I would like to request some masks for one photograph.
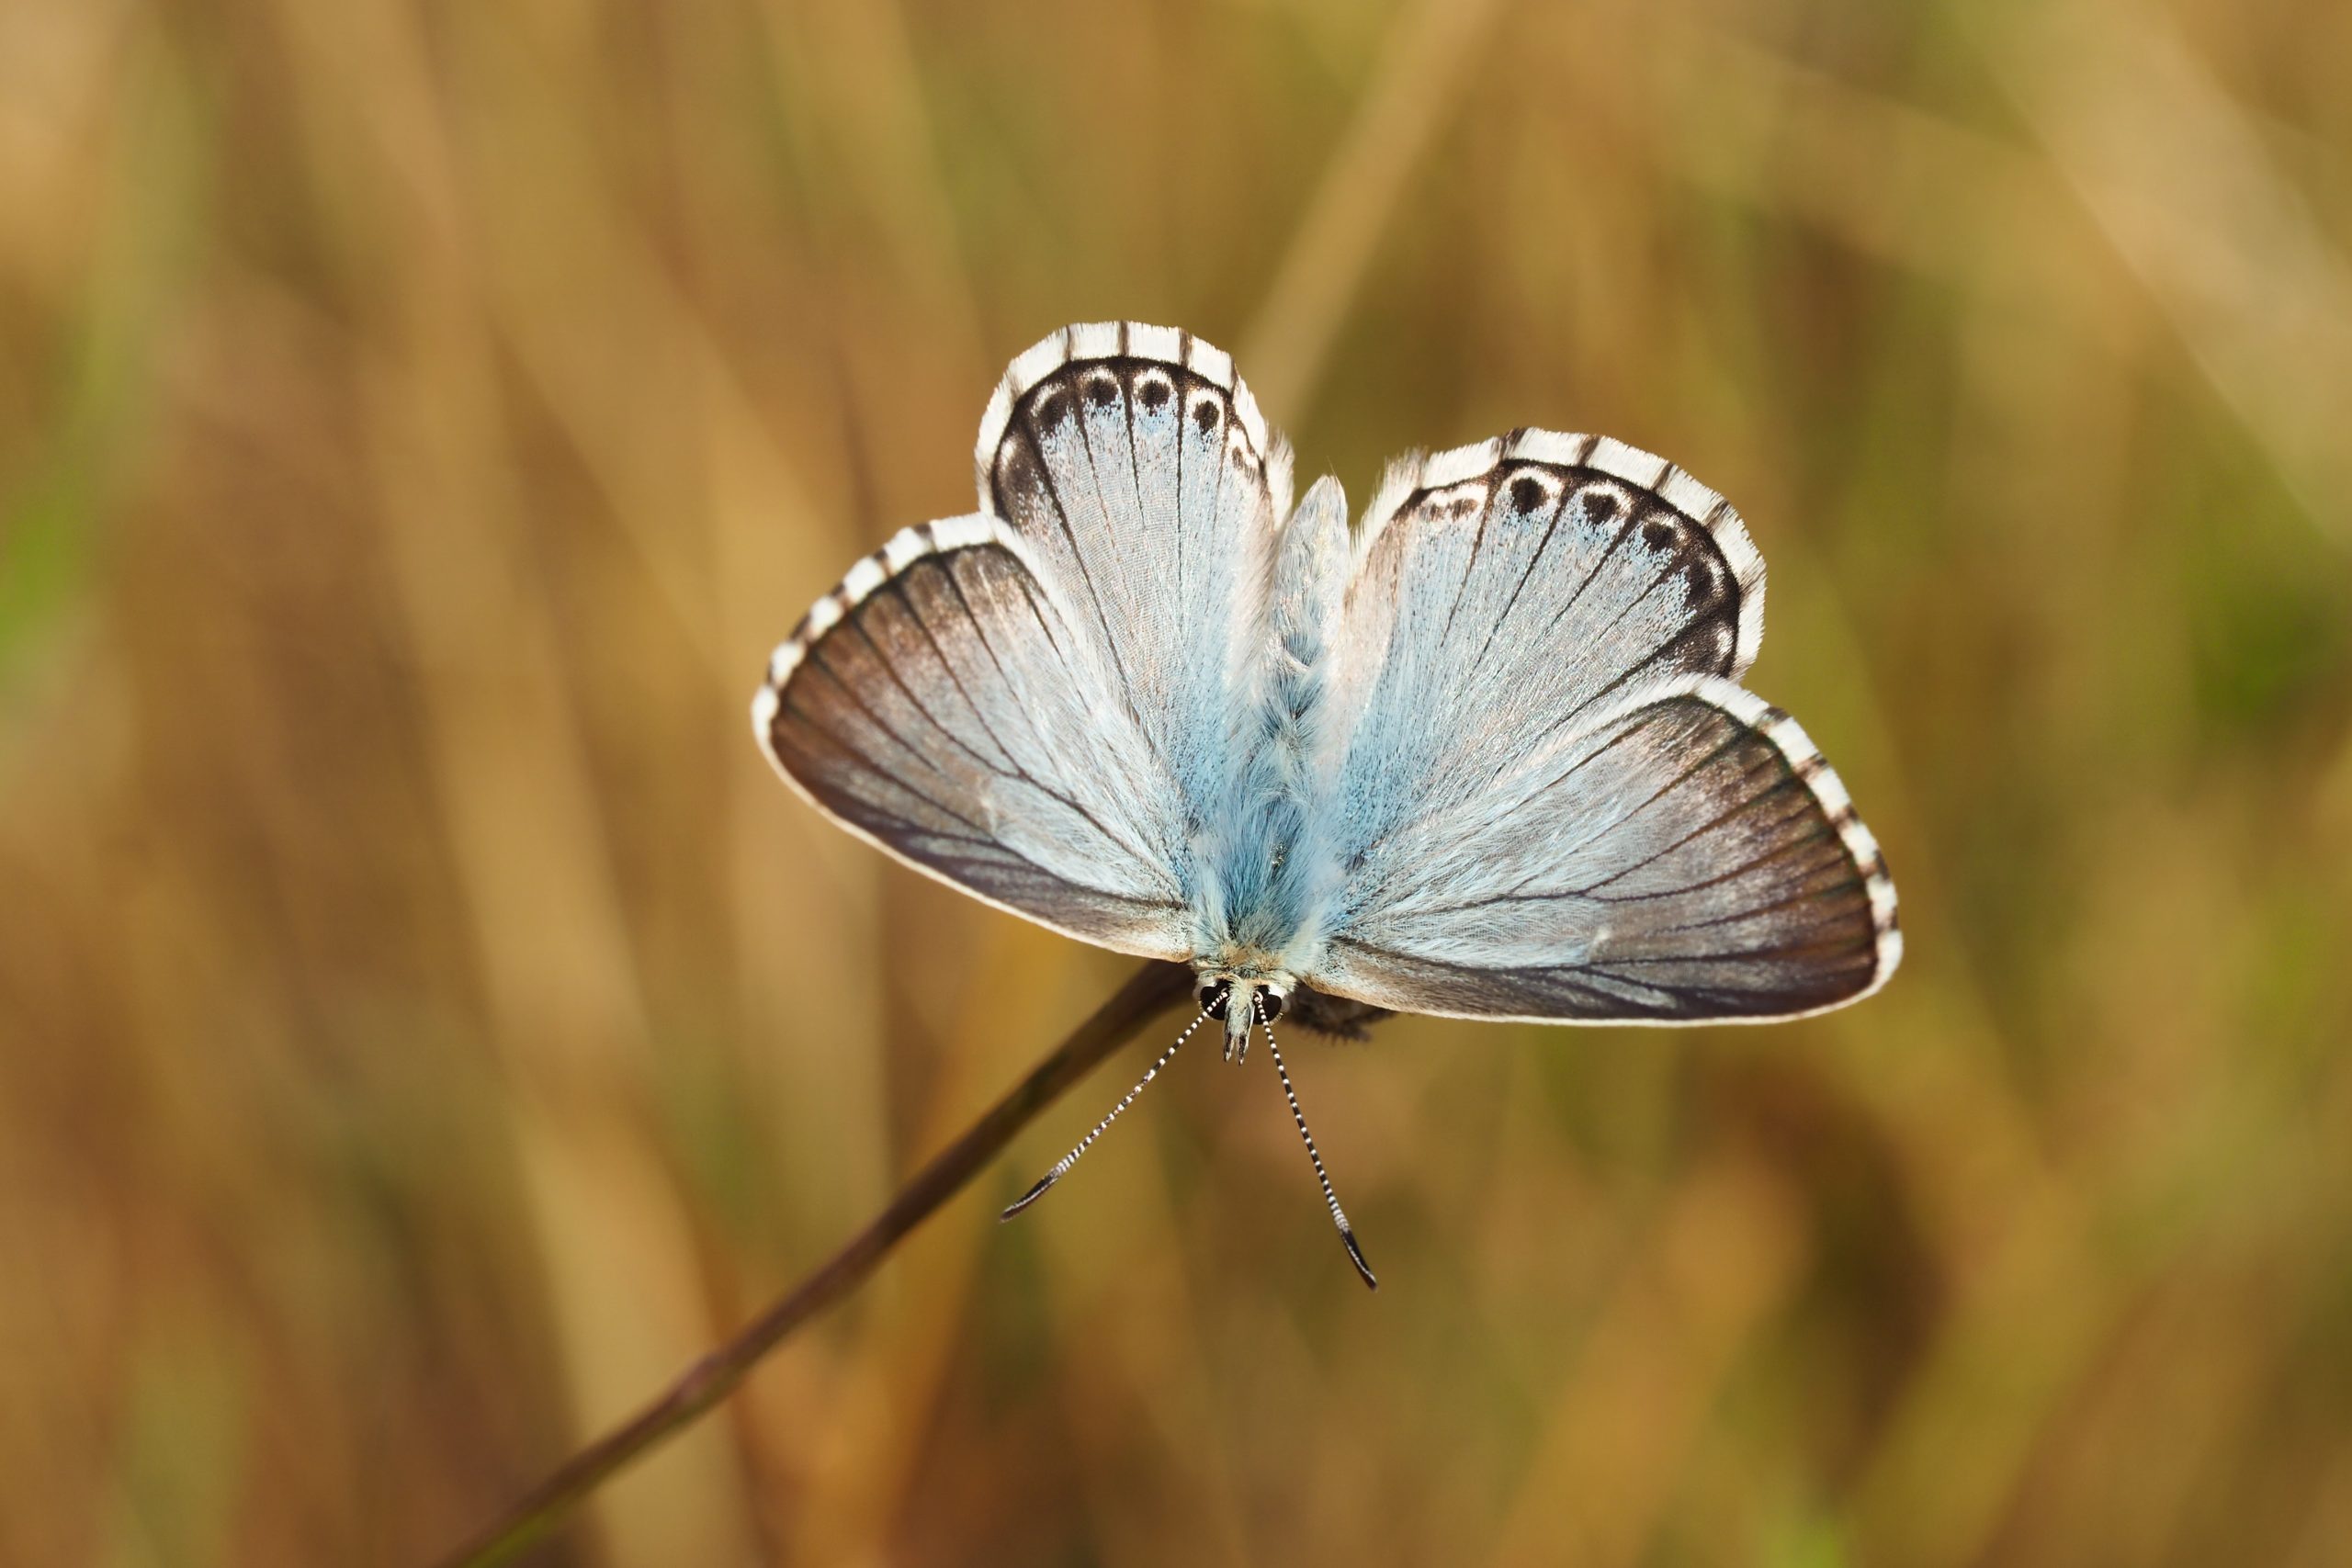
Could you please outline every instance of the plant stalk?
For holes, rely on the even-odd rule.
[[[1130,978],[1022,1080],[922,1169],[870,1224],[729,1340],[687,1369],[667,1390],[622,1424],[575,1454],[468,1544],[443,1560],[444,1568],[485,1568],[503,1562],[547,1534],[603,1483],[702,1416],[738,1387],[750,1370],[806,1321],[861,1284],[910,1233],[967,1184],[1031,1121],[1134,1035],[1141,1026],[1188,994],[1193,972],[1182,964],[1147,961]]]

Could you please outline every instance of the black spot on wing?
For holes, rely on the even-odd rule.
[[[1692,549],[1682,566],[1686,609],[1695,615],[1708,615],[1729,606],[1735,609],[1730,573],[1720,557],[1712,549]]]
[[[1029,394],[1026,416],[1035,428],[1042,432],[1056,431],[1074,415],[1074,407],[1064,385],[1058,379],[1050,379],[1042,383]]]
[[[1015,438],[1007,441],[1000,451],[997,467],[997,489],[1000,499],[1046,491],[1048,488],[1038,452],[1033,443],[1025,439]]]

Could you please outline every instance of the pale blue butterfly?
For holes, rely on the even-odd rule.
[[[1206,1018],[1221,1019],[1232,1061],[1261,1027],[1336,1224],[1366,1282],[1373,1280],[1307,1132],[1270,1027],[1291,1002],[1318,996],[1442,1016],[1567,1022],[1688,1023],[1781,1020],[1846,1005],[1883,985],[1902,953],[1892,880],[1844,788],[1796,722],[1737,685],[1760,644],[1765,568],[1732,507],[1672,465],[1609,438],[1528,430],[1393,466],[1352,538],[1340,485],[1325,477],[1291,506],[1291,456],[1222,352],[1178,330],[1105,322],[1065,328],[1016,358],[987,407],[976,449],[980,510],[901,532],[820,600],[775,655],[752,711],[758,739],[786,781],[848,829],[982,900],[1102,947],[1193,965],[1202,1012],[1114,1110],[1007,1214],[1049,1188]]]

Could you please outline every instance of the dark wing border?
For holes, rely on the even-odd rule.
[[[1068,366],[1097,361],[1136,360],[1185,370],[1226,394],[1256,459],[1264,466],[1277,527],[1289,512],[1291,461],[1287,445],[1271,432],[1250,389],[1236,371],[1231,355],[1183,330],[1133,321],[1075,323],[1055,332],[1015,356],[995,388],[984,412],[974,449],[975,477],[980,511],[1000,516],[995,491],[996,457],[1023,396]]]
[[[1487,480],[1511,463],[1545,465],[1634,487],[1712,536],[1733,575],[1740,598],[1730,681],[1738,681],[1754,662],[1763,637],[1766,566],[1737,512],[1721,496],[1668,460],[1610,437],[1524,427],[1482,442],[1430,454],[1412,454],[1392,464],[1364,515],[1356,544],[1358,567],[1367,560],[1381,531],[1431,493],[1457,485]]]

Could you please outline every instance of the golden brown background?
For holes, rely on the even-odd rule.
[[[1141,1046],[1090,1082],[735,1403],[612,1492],[541,1562],[632,1564],[2344,1563],[2352,1546],[2352,8],[2339,4],[1882,5],[1855,0],[957,5],[624,0],[17,0],[0,8],[0,1562],[36,1565],[417,1563],[448,1545],[803,1270],[1114,984],[1124,966],[918,879],[822,822],[768,776],[743,719],[766,650],[854,558],[907,523],[969,508],[971,431],[1004,360],[1063,321],[1125,315],[1184,325],[1232,349],[1301,460],[1366,496],[1386,455],[1529,423],[1604,431],[1670,456],[1736,500],[1771,565],[1771,629],[1752,682],[1822,740],[1889,849],[1911,958],[1870,1005],[1777,1030],[1574,1032],[1399,1020],[1366,1045],[1295,1052],[1301,1090],[1385,1288],[1363,1292],[1337,1248],[1266,1065],[1189,1061],[1023,1224],[991,1218],[1128,1081]]]

